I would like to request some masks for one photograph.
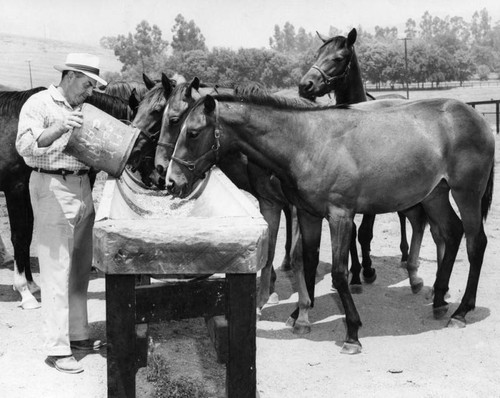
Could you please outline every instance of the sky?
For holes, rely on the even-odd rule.
[[[360,26],[372,33],[375,26],[389,27],[396,26],[403,38],[405,21],[412,17],[418,24],[425,11],[429,11],[431,15],[443,18],[447,16],[461,16],[469,23],[474,12],[486,8],[494,23],[500,20],[500,0],[306,0],[87,0],[83,1],[65,0],[0,0],[0,32],[97,45],[101,37],[135,33],[135,28],[143,19],[161,28],[164,40],[170,41],[175,18],[180,13],[188,21],[193,20],[200,29],[208,47],[255,48],[269,47],[269,38],[273,36],[275,24],[283,27],[286,22],[290,22],[297,29],[302,26],[306,31],[327,34],[330,26],[334,26],[347,35],[350,28]]]

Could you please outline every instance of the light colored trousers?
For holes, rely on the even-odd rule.
[[[43,322],[47,355],[71,355],[70,340],[83,340],[89,338],[87,307],[87,295],[92,259],[92,232],[95,215],[90,185],[88,176],[60,176],[33,171],[30,178],[30,195],[35,219],[36,245],[40,268],[40,278]]]
[[[0,235],[0,265],[6,264],[7,263],[13,261],[13,256],[8,252],[2,239]]]

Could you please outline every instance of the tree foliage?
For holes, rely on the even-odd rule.
[[[174,52],[184,52],[196,50],[206,51],[205,39],[200,30],[192,19],[188,23],[181,14],[178,14],[176,18],[174,27],[172,28],[173,36],[171,45]]]
[[[261,82],[270,88],[294,87],[314,62],[317,50],[322,43],[315,33],[308,32],[287,22],[282,27],[275,25],[268,49],[244,48],[237,50],[216,47],[210,50],[206,47],[204,35],[193,20],[188,21],[179,13],[171,30],[173,34],[171,44],[162,39],[162,32],[156,25],[150,26],[145,20],[138,24],[135,32],[115,37],[102,37],[101,46],[112,50],[123,64],[122,77],[140,81],[143,72],[156,78],[163,72],[170,76],[177,72],[189,79],[196,76],[203,82],[229,86],[235,83],[249,81]],[[356,48],[364,80],[377,84],[402,84],[408,81],[418,85],[428,82],[438,85],[446,81],[457,81],[461,83],[476,75],[485,80],[491,71],[500,71],[500,21],[493,24],[487,10],[483,9],[474,13],[468,23],[463,17],[450,17],[440,18],[425,12],[419,20],[408,19],[401,35],[396,27],[376,26],[372,34],[359,27]],[[331,25],[325,38],[347,34]],[[407,58],[404,50],[403,37],[407,38]]]

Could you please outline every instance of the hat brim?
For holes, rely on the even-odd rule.
[[[102,85],[107,85],[107,82],[103,79],[97,75],[93,73],[64,65],[55,65],[54,68],[60,72],[62,72],[66,70],[74,71],[82,73],[91,78],[95,80]]]

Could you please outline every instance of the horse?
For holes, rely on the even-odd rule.
[[[363,84],[360,68],[354,46],[357,36],[357,29],[352,29],[346,37],[342,36],[327,38],[317,33],[323,44],[318,51],[317,59],[301,79],[299,85],[299,96],[312,100],[333,92],[337,104],[352,104],[376,100],[372,95],[366,93]],[[413,293],[417,293],[423,288],[423,280],[418,275],[418,259],[420,247],[426,223],[425,211],[419,206],[415,206],[411,212],[407,212],[405,216],[402,212],[398,212],[401,234],[400,246],[401,254],[401,263],[406,265],[408,272],[410,284]],[[362,263],[359,262],[356,245],[356,226],[353,224],[353,233],[350,252],[352,261],[351,272],[351,288],[359,293],[361,284],[360,273],[362,266],[364,282],[371,283],[376,279],[376,272],[372,265],[370,256],[375,214],[364,214],[358,233],[358,238],[362,253]],[[385,99],[405,100],[405,97],[395,94],[380,96],[377,101],[372,103],[370,107],[380,107],[391,106],[400,101],[379,101]],[[413,232],[410,250],[406,237],[406,220],[407,216],[411,224]]]
[[[297,207],[299,223],[302,235],[304,268],[297,271],[299,290],[299,316],[293,329],[309,331],[308,309],[314,305],[315,274],[318,263],[322,221],[325,217],[330,225],[332,253],[332,279],[345,311],[347,334],[341,352],[352,355],[362,351],[358,335],[361,321],[347,282],[348,256],[353,218],[356,213],[376,214],[404,210],[421,203],[427,215],[433,238],[438,248],[438,268],[434,285],[433,312],[436,319],[444,316],[448,308],[445,296],[461,239],[465,232],[467,252],[470,265],[468,280],[462,300],[448,322],[448,327],[465,327],[467,313],[475,307],[477,289],[487,240],[483,224],[491,205],[493,186],[495,139],[485,119],[466,103],[450,99],[405,101],[400,104],[373,110],[361,105],[313,106],[309,102],[268,96],[235,97],[206,95],[196,102],[185,119],[167,171],[167,190],[174,196],[184,198],[193,190],[211,167],[232,151],[241,151],[258,164],[274,172],[280,180],[286,196]],[[450,192],[461,215],[461,221],[450,204]]]
[[[257,305],[258,313],[267,302],[276,303],[279,299],[274,289],[276,275],[273,264],[281,213],[282,209],[285,215],[287,236],[285,247],[286,254],[281,267],[285,269],[289,266],[294,248],[291,242],[292,218],[291,207],[282,192],[279,181],[266,171],[254,163],[248,161],[247,157],[240,153],[235,153],[220,162],[219,167],[237,187],[248,192],[257,199],[260,211],[269,226],[269,241],[267,261],[261,273]],[[265,88],[253,82],[239,84],[233,89],[208,86],[203,86],[195,76],[191,82],[178,84],[174,89],[171,96],[167,102],[155,156],[155,165],[161,179],[158,183],[159,188],[164,188],[164,178],[183,119],[196,99],[207,93],[233,93],[237,95],[265,92]]]
[[[154,188],[159,179],[154,163],[154,158],[162,121],[163,113],[167,102],[175,86],[176,81],[169,78],[166,74],[162,73],[161,78],[158,82],[154,82],[145,75],[143,75],[144,80],[148,89],[144,97],[137,106],[136,113],[131,123],[133,127],[139,129],[140,133],[133,148],[129,158],[129,163],[133,165],[132,170],[134,173],[137,168],[141,175],[141,181],[136,180],[136,183],[147,188]]]
[[[144,73],[143,76],[144,83],[140,82],[132,81],[123,81],[121,80],[109,82],[104,89],[104,93],[127,100],[134,94],[134,98],[136,98],[139,102],[144,97],[148,90],[147,86],[151,81]]]
[[[35,309],[41,307],[33,294],[41,289],[33,280],[30,265],[30,251],[33,229],[33,216],[29,192],[29,179],[31,171],[17,151],[15,147],[20,111],[25,102],[30,96],[46,88],[41,86],[30,90],[19,91],[0,92],[0,129],[3,133],[0,138],[2,145],[0,145],[0,188],[5,194],[11,232],[11,239],[14,250],[14,289],[21,294],[21,308],[26,309]],[[119,119],[127,118],[131,114],[130,109],[124,101],[116,97],[94,91],[92,96],[88,97],[86,102],[91,104]],[[97,171],[93,169],[89,176],[93,184]]]
[[[0,91],[0,132],[2,130],[0,150],[0,190],[4,192],[5,196],[10,225],[11,239],[14,251],[14,281],[13,286],[20,294],[22,299],[21,306],[25,309],[34,309],[40,306],[33,294],[41,289],[33,279],[30,266],[30,249],[33,227],[33,216],[29,193],[29,177],[31,170],[26,164],[15,148],[15,142],[17,134],[19,113],[23,105],[30,96],[46,88],[39,87],[24,91]]]

